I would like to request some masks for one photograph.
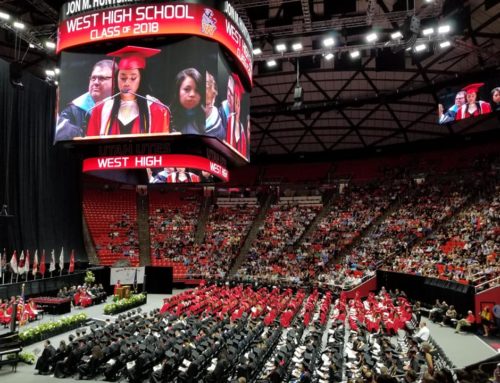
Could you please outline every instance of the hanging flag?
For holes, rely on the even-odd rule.
[[[27,250],[25,264],[24,269],[26,274],[28,275],[28,274],[30,270],[30,257],[29,250]]]
[[[24,250],[22,250],[19,260],[18,270],[18,274],[23,275],[25,271],[24,265],[25,261],[25,259]]]
[[[69,273],[73,273],[74,271],[75,261],[75,257],[74,250],[72,250],[71,253],[70,258],[69,269]]]
[[[45,249],[44,251],[43,249],[40,265],[40,275],[41,273],[43,277],[44,276],[46,269]]]
[[[62,274],[62,272],[64,268],[64,251],[62,247],[61,252],[59,258],[59,265],[60,271]]]
[[[35,276],[36,276],[38,269],[38,250],[35,250],[34,260],[33,262],[32,275]]]
[[[51,273],[56,270],[55,253],[54,248],[51,253],[51,261],[49,267],[49,272]]]
[[[17,274],[18,272],[17,254],[15,249],[10,261],[10,266],[12,270],[13,273]]]

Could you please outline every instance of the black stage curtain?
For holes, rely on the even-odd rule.
[[[45,249],[48,257],[54,247],[57,257],[64,245],[66,262],[68,262],[71,249],[75,249],[76,258],[83,261],[87,260],[84,250],[82,237],[80,176],[81,172],[81,161],[70,151],[53,145],[55,113],[56,88],[33,76],[25,73],[22,78],[24,89],[14,88],[9,81],[9,64],[0,59],[0,204],[7,203],[8,213],[15,216],[1,224],[6,235],[0,239],[8,243],[0,243],[0,252],[6,247],[9,260],[13,250],[29,249],[32,257],[34,249]]]
[[[146,266],[145,273],[145,289],[147,293],[156,294],[172,294],[173,282],[173,267],[160,267]]]

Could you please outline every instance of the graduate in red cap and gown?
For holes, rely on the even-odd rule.
[[[478,89],[484,85],[484,83],[475,83],[467,86],[462,89],[466,92],[466,98],[467,102],[463,105],[459,109],[456,116],[456,120],[460,120],[481,115],[483,114],[487,114],[491,112],[491,107],[489,103],[481,100],[477,100],[478,96]]]
[[[120,58],[116,83],[119,91],[117,95],[97,105],[92,111],[87,132],[87,136],[101,136],[127,134],[170,133],[170,110],[158,100],[151,96],[141,94],[140,89],[142,71],[146,66],[146,58],[151,57],[159,53],[160,49],[155,49],[132,46],[128,46],[107,55]]]

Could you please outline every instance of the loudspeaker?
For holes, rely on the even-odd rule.
[[[377,52],[377,55],[375,59],[376,63],[376,71],[400,71],[405,69],[405,52],[403,51],[398,52],[394,52],[389,48],[385,48]]]
[[[303,88],[297,84],[294,90],[294,102],[298,102],[302,103],[303,99]]]
[[[17,62],[14,62],[10,63],[9,70],[9,78],[11,85],[17,88],[21,89],[25,88],[22,82],[23,67],[22,63],[15,61]]]

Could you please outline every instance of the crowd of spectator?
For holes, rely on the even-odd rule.
[[[497,186],[493,191],[475,201],[453,217],[451,220],[427,237],[425,241],[412,248],[409,257],[395,257],[392,268],[407,273],[439,278],[467,284],[480,284],[500,276],[500,268],[497,257],[500,250],[498,239],[500,232],[500,186]]]
[[[201,205],[199,199],[191,195],[182,198],[176,194],[173,194],[162,197],[152,195],[150,201],[150,215],[149,220],[152,263],[154,265],[157,260],[165,259],[187,265],[191,262],[192,248],[194,244],[194,238]]]
[[[283,278],[291,275],[299,279],[308,277],[308,270],[300,267],[302,260],[309,257],[309,254],[294,251],[294,246],[306,229],[311,223],[322,208],[318,206],[272,205],[269,210],[254,242],[250,249],[245,261],[238,271],[238,276],[256,276],[263,279]]]

